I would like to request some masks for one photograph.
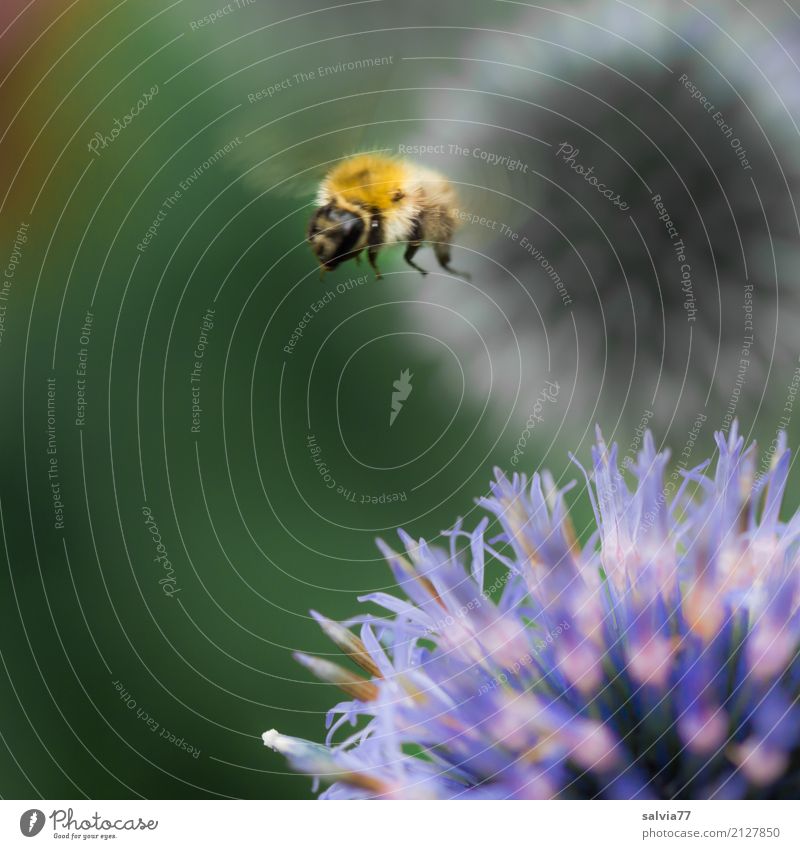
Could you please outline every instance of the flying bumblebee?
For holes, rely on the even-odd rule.
[[[437,173],[407,161],[379,154],[360,154],[347,159],[334,167],[321,182],[317,196],[317,208],[311,219],[308,230],[308,241],[324,273],[351,259],[359,260],[364,250],[377,278],[381,277],[376,261],[380,248],[398,243],[406,244],[404,260],[423,275],[428,272],[413,261],[423,241],[431,244],[439,264],[447,271],[463,278],[468,276],[450,267],[450,244],[457,222],[456,194],[448,180]]]

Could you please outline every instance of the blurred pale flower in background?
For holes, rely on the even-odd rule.
[[[607,447],[598,433],[589,488],[597,528],[583,547],[577,542],[564,495],[549,474],[497,478],[490,497],[479,501],[499,522],[503,533],[489,540],[486,517],[469,533],[456,523],[448,552],[401,534],[404,551],[380,545],[408,600],[378,591],[361,598],[386,610],[386,618],[364,615],[343,625],[316,615],[325,632],[363,672],[301,653],[297,659],[323,680],[337,685],[350,696],[328,713],[329,734],[325,746],[268,731],[263,742],[285,755],[294,769],[331,783],[325,798],[589,798],[796,798],[798,792],[800,596],[800,513],[785,523],[778,517],[791,458],[782,435],[760,467],[754,444],[746,451],[735,422],[728,437],[717,434],[719,457],[712,477],[708,462],[680,473],[668,471],[668,454],[656,452],[650,432],[631,469],[636,481],[631,490],[618,467],[616,446]],[[349,629],[359,623],[360,637]]]
[[[427,109],[426,141],[444,144],[444,155],[430,157],[461,183],[465,209],[485,219],[484,224],[468,217],[459,242],[486,255],[472,257],[473,281],[497,303],[468,289],[428,279],[425,294],[468,315],[483,333],[469,342],[453,323],[454,340],[473,347],[465,355],[474,378],[469,387],[480,404],[490,384],[503,392],[495,413],[513,405],[520,382],[532,386],[553,375],[567,388],[572,426],[583,428],[591,421],[634,423],[649,409],[661,433],[686,426],[701,411],[719,424],[728,410],[750,422],[770,376],[767,397],[783,399],[794,365],[793,332],[800,314],[796,273],[800,256],[800,236],[795,198],[799,173],[800,18],[785,4],[760,4],[753,10],[739,4],[587,0],[551,9],[522,5],[515,31],[477,32],[463,50],[410,64],[441,71]],[[424,307],[417,310],[423,327],[437,315]],[[495,368],[486,370],[486,343]]]

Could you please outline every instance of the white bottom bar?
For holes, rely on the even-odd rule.
[[[505,839],[508,846],[558,846],[624,849],[633,846],[730,847],[800,847],[800,821],[797,802],[417,802],[215,801],[29,801],[0,801],[0,846],[20,846],[81,844],[162,847],[261,847],[316,846],[332,849],[360,849],[368,845],[388,849],[422,849],[435,846],[496,849]]]

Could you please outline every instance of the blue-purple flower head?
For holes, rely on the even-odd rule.
[[[709,461],[689,471],[670,472],[667,453],[657,453],[650,433],[626,477],[618,467],[616,446],[608,448],[599,435],[587,481],[598,527],[584,545],[578,544],[564,494],[548,473],[506,478],[499,470],[489,497],[478,502],[499,521],[503,534],[487,539],[488,516],[470,533],[459,524],[449,533],[449,551],[400,533],[401,552],[379,543],[406,599],[378,591],[361,598],[384,609],[386,616],[363,615],[343,625],[314,614],[327,634],[349,659],[342,665],[300,654],[297,658],[321,679],[338,685],[349,697],[328,712],[328,737],[324,746],[267,731],[264,742],[287,756],[292,767],[328,784],[324,798],[681,798],[796,797],[800,788],[800,625],[798,581],[800,514],[784,522],[779,514],[791,458],[783,434],[762,460],[753,444],[746,450],[735,425],[728,436],[716,435],[719,456],[712,476]]]

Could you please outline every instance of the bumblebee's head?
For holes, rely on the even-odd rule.
[[[314,254],[324,270],[331,270],[344,261],[356,255],[364,247],[364,235],[367,230],[364,213],[356,209],[347,209],[333,203],[329,203],[315,211],[308,228],[308,240]]]

